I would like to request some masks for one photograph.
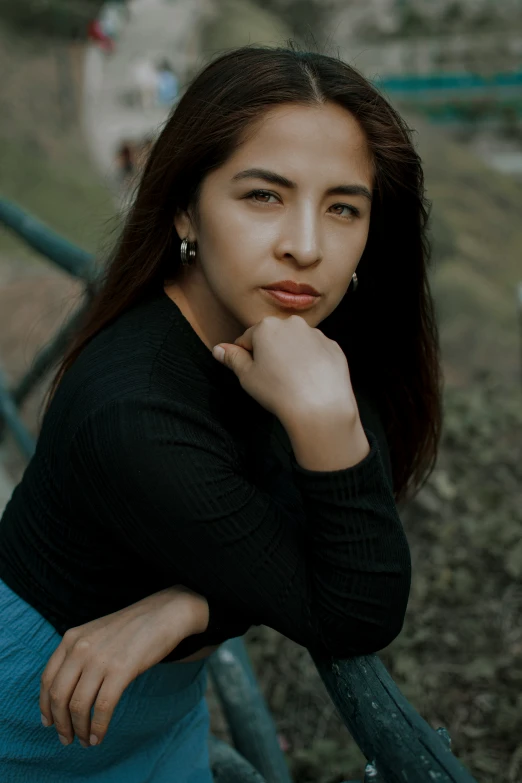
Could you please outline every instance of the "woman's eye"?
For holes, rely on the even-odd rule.
[[[269,201],[270,197],[276,199],[276,203],[279,200],[277,196],[269,191],[259,190],[254,190],[247,194],[246,199],[253,200],[259,203],[265,204],[274,203]],[[356,207],[344,204],[335,204],[330,208],[336,210],[341,210],[335,213],[342,217],[348,218],[359,216],[360,212]],[[346,212],[342,213],[344,209]]]
[[[332,206],[332,209],[339,210],[347,210],[348,212],[343,214],[342,212],[335,213],[342,217],[356,217],[360,214],[357,208],[350,205],[342,204],[336,204]]]
[[[246,198],[258,201],[258,203],[271,203],[264,199],[272,197],[275,198],[277,197],[275,195],[267,191],[259,190],[255,190],[248,194]]]

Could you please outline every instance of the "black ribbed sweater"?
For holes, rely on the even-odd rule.
[[[402,628],[410,586],[410,552],[393,499],[388,450],[377,412],[363,395],[355,395],[371,449],[365,460],[350,468],[325,472],[305,470],[296,461],[283,426],[243,390],[233,372],[216,361],[173,301],[161,290],[125,313],[92,340],[62,380],[44,420],[35,453],[4,512],[0,526],[0,578],[63,634],[67,629],[113,612],[169,585],[182,584],[207,597],[211,617],[207,631],[184,641],[168,659],[181,658],[200,648],[244,633],[251,624],[266,624],[300,644],[339,657],[375,651],[389,644]]]

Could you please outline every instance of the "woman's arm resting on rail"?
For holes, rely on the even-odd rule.
[[[125,688],[139,675],[163,659],[186,637],[204,632],[208,623],[208,603],[203,597],[181,586],[176,586],[151,595],[132,605],[114,613],[69,630],[51,657],[41,678],[40,705],[44,725],[54,725],[64,744],[72,743],[75,733],[84,746],[88,746],[93,736],[99,745],[106,734],[114,710]],[[204,648],[179,662],[195,661],[207,656],[217,648]],[[94,705],[94,714],[91,722],[91,709]]]
[[[409,548],[381,456],[388,445],[364,427],[370,452],[357,463],[334,463],[337,469],[316,472],[294,462],[287,478],[303,501],[290,510],[258,486],[246,453],[222,425],[185,403],[153,397],[143,400],[125,399],[115,401],[82,423],[70,451],[71,479],[69,492],[74,512],[87,519],[95,518],[141,558],[145,572],[154,571],[163,583],[182,583],[208,598],[210,621],[203,643],[214,644],[228,638],[227,626],[235,618],[269,626],[299,644],[340,658],[378,651],[389,644],[402,629],[409,594],[411,570]],[[335,441],[360,439],[360,429],[344,423]]]

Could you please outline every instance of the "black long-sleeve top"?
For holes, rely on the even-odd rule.
[[[119,609],[170,585],[182,584],[206,597],[211,618],[207,630],[182,642],[168,659],[181,658],[200,648],[244,633],[251,624],[266,624],[303,646],[338,657],[374,652],[389,644],[401,630],[409,593],[411,568],[408,544],[393,499],[388,449],[378,414],[367,398],[355,394],[371,451],[354,467],[332,471],[310,471],[298,465],[282,424],[243,390],[233,372],[216,361],[173,301],[161,290],[127,311],[91,341],[62,380],[44,420],[35,453],[0,522],[0,579],[51,622],[59,633]]]

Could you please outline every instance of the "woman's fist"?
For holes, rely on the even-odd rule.
[[[358,415],[347,362],[343,351],[335,341],[329,339],[318,329],[309,326],[301,316],[293,315],[285,319],[269,315],[244,332],[233,344],[225,343],[217,344],[224,349],[224,356],[220,358],[214,346],[213,355],[236,374],[243,389],[266,409],[278,417],[284,426],[295,419],[325,412]]]

